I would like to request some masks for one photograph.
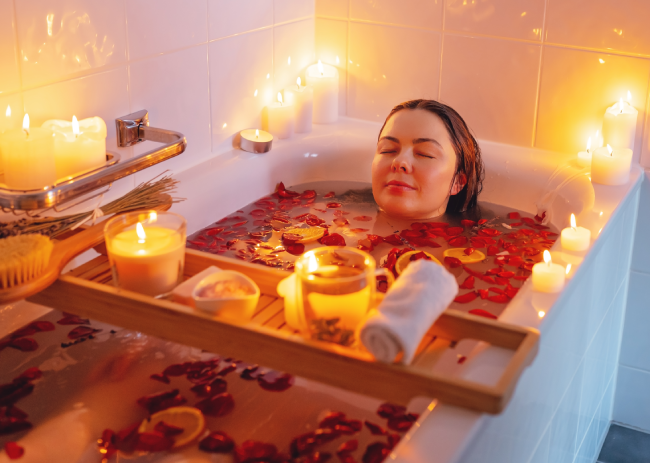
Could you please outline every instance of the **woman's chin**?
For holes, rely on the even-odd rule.
[[[411,208],[407,207],[403,204],[393,204],[389,203],[387,204],[379,204],[382,211],[388,216],[396,219],[416,221],[419,220],[425,220],[437,217],[443,214],[445,212],[440,213],[436,210],[427,211],[419,209]]]

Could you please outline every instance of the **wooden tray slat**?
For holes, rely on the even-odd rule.
[[[276,288],[279,281],[287,276],[286,272],[193,250],[186,250],[185,276],[189,277],[212,265],[245,273],[258,283],[262,294],[252,320],[239,323],[206,316],[187,306],[166,300],[157,299],[110,286],[111,276],[106,257],[101,256],[62,276],[48,288],[28,299],[34,302],[187,345],[260,364],[334,386],[397,403],[405,404],[416,396],[434,397],[443,402],[488,413],[499,413],[508,402],[523,370],[535,358],[539,335],[536,330],[514,326],[448,309],[429,330],[412,365],[386,364],[377,362],[366,352],[302,338],[284,321],[284,301],[278,296]],[[432,372],[432,367],[453,341],[473,339],[515,351],[499,382],[493,387]]]

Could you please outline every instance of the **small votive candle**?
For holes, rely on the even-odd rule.
[[[284,93],[287,103],[293,105],[295,122],[295,133],[304,133],[311,132],[312,128],[313,110],[313,91],[312,87],[306,86],[301,86],[301,80],[298,76],[296,86],[285,89]]]
[[[247,129],[240,132],[240,148],[245,151],[259,154],[261,153],[265,153],[271,150],[272,146],[273,136],[268,132],[257,129]]]
[[[628,103],[624,102],[622,97],[618,103],[616,103],[607,109],[603,120],[603,134],[604,142],[616,149],[621,148],[634,149],[638,112],[630,103],[631,95],[628,90]]]
[[[591,238],[591,231],[583,227],[577,227],[576,222],[575,215],[571,213],[570,226],[562,230],[561,235],[561,242],[563,249],[570,251],[584,251],[589,247]]]
[[[281,93],[278,93],[277,97],[278,101],[274,102],[267,106],[268,116],[268,130],[275,136],[280,139],[290,138],[294,132],[294,110],[292,105],[283,103],[283,98]]]
[[[185,255],[186,221],[182,216],[168,212],[147,211],[122,214],[108,221],[104,232],[114,283],[118,287],[152,296],[157,296],[169,293],[182,281]]]
[[[566,275],[566,269],[561,265],[553,263],[552,264],[550,252],[546,249],[543,254],[544,258],[544,262],[541,262],[534,265],[532,271],[532,279],[533,289],[536,291],[546,293],[556,293],[561,291],[564,286]]]
[[[605,147],[599,148],[594,151],[592,156],[591,179],[593,183],[608,185],[621,185],[626,184],[629,180],[632,157],[632,150],[627,148],[619,148],[613,149],[609,144]]]
[[[586,148],[586,151],[582,151],[578,152],[577,157],[578,163],[582,168],[586,168],[591,167],[592,157],[591,149],[591,145],[592,139],[589,137]]]

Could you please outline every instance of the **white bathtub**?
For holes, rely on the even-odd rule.
[[[501,415],[493,417],[433,402],[389,458],[405,462],[517,462],[571,462],[578,456],[591,463],[609,421],[614,373],[617,360],[638,194],[641,172],[635,168],[629,185],[618,187],[593,186],[586,175],[581,175],[560,191],[551,203],[549,211],[553,224],[563,229],[571,212],[576,214],[581,225],[590,228],[596,240],[580,265],[575,258],[568,285],[558,297],[534,298],[528,282],[499,318],[504,321],[539,328],[542,333],[540,351],[533,365],[524,373],[511,403]],[[172,208],[188,218],[188,231],[195,231],[271,192],[280,180],[288,186],[318,180],[370,181],[370,168],[379,125],[348,119],[330,126],[315,126],[313,133],[275,142],[271,153],[256,155],[234,149],[176,174],[181,183],[178,195],[188,199]],[[484,192],[480,199],[533,213],[537,212],[535,203],[545,190],[547,181],[559,163],[567,160],[562,155],[536,150],[481,142],[487,170]],[[477,381],[489,382],[498,376],[506,359],[500,349],[486,349],[466,367],[463,375]],[[0,309],[0,335],[4,335],[48,310],[34,305]],[[563,258],[558,241],[553,249],[554,259]],[[560,182],[576,170],[568,169],[555,182]]]

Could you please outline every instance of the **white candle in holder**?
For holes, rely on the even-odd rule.
[[[605,147],[599,148],[594,151],[592,156],[591,179],[593,183],[608,185],[621,185],[627,183],[629,179],[632,157],[632,150],[627,148],[613,149],[609,144]]]
[[[281,93],[277,94],[278,101],[274,102],[267,106],[268,116],[268,131],[276,137],[280,139],[290,138],[293,134],[294,130],[294,113],[293,106],[289,104],[285,104]]]
[[[627,148],[634,151],[635,136],[638,112],[630,103],[631,95],[628,90],[628,103],[624,102],[622,97],[618,103],[606,109],[603,122],[603,133],[604,143],[611,145],[614,148]]]
[[[272,146],[273,136],[268,132],[257,129],[248,129],[240,131],[240,148],[245,151],[258,154],[265,153],[271,150]]]
[[[587,143],[586,151],[580,151],[577,156],[578,164],[583,168],[591,167],[592,155],[591,150],[591,146],[592,140],[590,136]]]
[[[575,215],[571,213],[570,226],[562,230],[561,235],[561,242],[563,249],[570,251],[584,251],[590,246],[591,231],[583,227],[577,227],[576,222]]]
[[[301,86],[301,78],[297,77],[297,86],[284,89],[284,95],[287,103],[293,105],[294,111],[295,133],[304,133],[311,132],[312,128],[313,112],[313,88],[308,86]]]
[[[561,265],[552,263],[550,252],[546,249],[543,254],[544,258],[544,262],[537,263],[533,266],[532,275],[532,281],[534,290],[539,292],[548,293],[556,293],[562,290],[565,282],[566,272],[565,268]]]
[[[322,64],[320,60],[317,64],[312,65],[307,68],[306,75],[306,81],[307,85],[313,87],[314,98],[313,109],[313,122],[317,124],[329,124],[338,121],[338,100],[339,76],[337,68],[330,65]]]

